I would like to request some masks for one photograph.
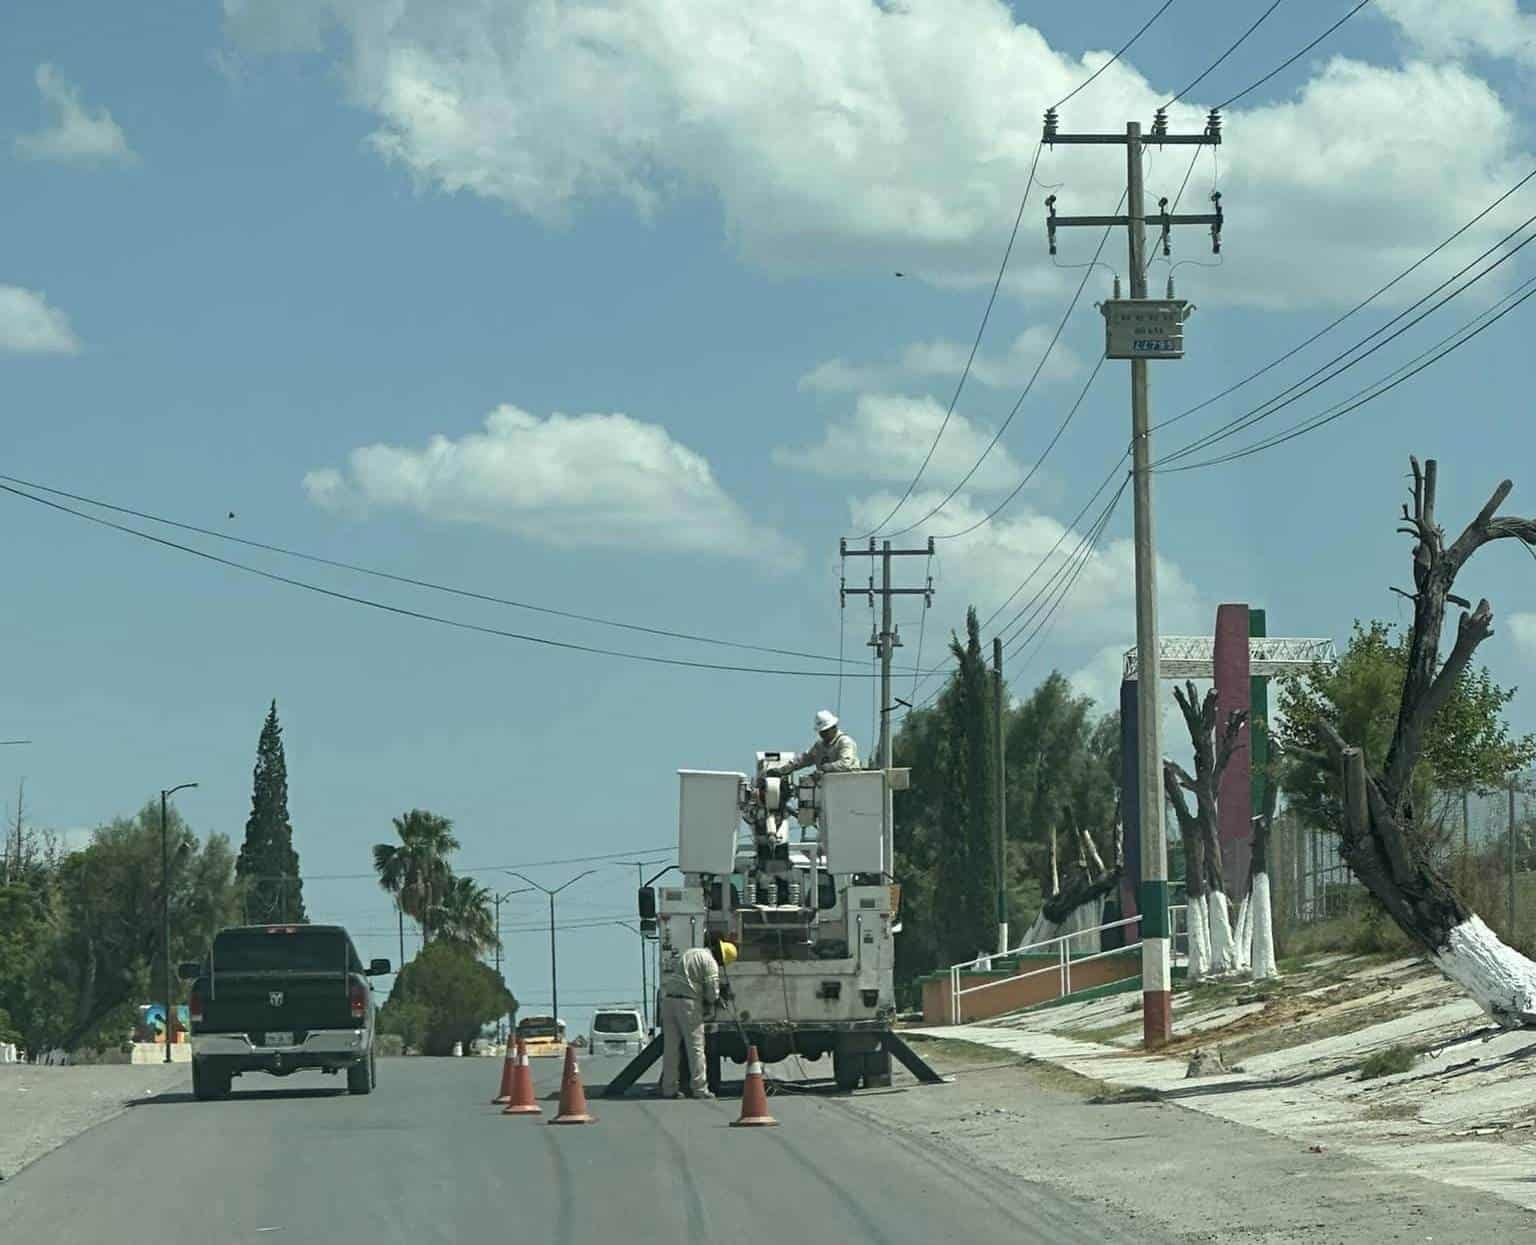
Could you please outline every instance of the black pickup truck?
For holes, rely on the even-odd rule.
[[[283,1077],[302,1069],[319,1069],[331,1075],[345,1068],[349,1092],[368,1094],[376,1083],[374,1040],[376,1011],[370,977],[391,972],[389,960],[373,959],[365,969],[346,930],[340,926],[305,924],[231,927],[215,935],[206,963],[182,963],[179,974],[190,981],[189,1008],[194,1097],[199,1101],[225,1097],[235,1076],[256,1070]]]

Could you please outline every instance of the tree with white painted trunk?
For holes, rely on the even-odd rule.
[[[1479,548],[1507,538],[1536,549],[1536,520],[1497,515],[1514,485],[1505,479],[1459,536],[1450,544],[1436,520],[1437,462],[1412,460],[1412,507],[1404,505],[1401,531],[1413,538],[1413,593],[1398,591],[1413,602],[1414,617],[1395,728],[1379,772],[1371,773],[1359,741],[1348,741],[1326,717],[1288,728],[1316,739],[1343,770],[1341,848],[1346,863],[1404,932],[1425,949],[1433,963],[1504,1027],[1536,1027],[1536,964],[1504,943],[1465,904],[1433,864],[1413,800],[1413,778],[1434,719],[1458,687],[1478,646],[1493,633],[1493,610],[1485,598],[1475,605],[1452,592],[1456,579]],[[1451,654],[1439,660],[1447,603],[1462,607]]]
[[[1234,755],[1242,748],[1241,733],[1249,715],[1241,710],[1231,713],[1218,732],[1218,698],[1214,688],[1201,699],[1191,680],[1182,688],[1176,685],[1172,690],[1188,729],[1194,756],[1193,776],[1175,762],[1164,760],[1164,788],[1179,824],[1185,848],[1187,909],[1192,930],[1203,919],[1210,958],[1201,970],[1219,974],[1243,967],[1246,956],[1239,952],[1225,883],[1219,834],[1218,803],[1222,776]],[[1195,810],[1189,811],[1185,791],[1195,794]]]

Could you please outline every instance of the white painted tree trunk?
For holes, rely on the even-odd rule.
[[[1035,918],[1025,933],[1019,945],[1023,947],[1048,940],[1056,936],[1058,927],[1055,923],[1048,920],[1042,910]]]
[[[1224,893],[1213,891],[1207,896],[1211,953],[1210,972],[1225,973],[1233,967],[1233,935],[1228,902]]]
[[[1245,896],[1240,903],[1234,929],[1231,959],[1231,966],[1234,971],[1247,971],[1251,963],[1252,935],[1252,911],[1251,896]]]
[[[1259,872],[1253,877],[1250,907],[1251,911],[1251,971],[1254,980],[1265,980],[1278,976],[1274,945],[1271,888],[1267,872]]]
[[[1201,980],[1210,972],[1211,952],[1206,900],[1205,895],[1187,901],[1186,916],[1188,927],[1188,955],[1186,977],[1192,982]]]
[[[1433,961],[1445,976],[1462,987],[1495,1021],[1507,1028],[1536,1025],[1536,964],[1502,942],[1476,914],[1451,930],[1446,948],[1434,954]]]
[[[1104,898],[1100,897],[1074,909],[1060,922],[1049,922],[1043,911],[1037,915],[1019,945],[1026,946],[1066,935],[1075,935],[1068,944],[1072,954],[1087,954],[1101,950],[1099,933],[1077,933],[1083,930],[1092,930],[1103,922]]]

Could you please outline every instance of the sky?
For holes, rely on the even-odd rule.
[[[1065,563],[1120,485],[1129,430],[1127,365],[1104,363],[1097,303],[1126,272],[1125,238],[1085,229],[1062,229],[1054,264],[1046,249],[1044,194],[1065,214],[1114,213],[1126,172],[1120,147],[1038,147],[1043,110],[1093,74],[1154,10],[1101,0],[1059,6],[978,0],[626,0],[165,0],[149,8],[86,0],[16,0],[0,14],[0,176],[8,224],[0,244],[0,474],[206,529],[211,536],[52,499],[187,547],[173,549],[4,492],[1,737],[0,791],[25,778],[28,814],[70,841],[181,781],[180,810],[201,833],[242,834],[258,732],[273,697],[285,731],[292,817],[311,915],[352,927],[364,954],[397,956],[392,907],[366,874],[393,815],[421,806],[454,819],[462,866],[499,891],[525,885],[497,869],[601,855],[612,859],[524,869],[547,887],[594,867],[560,897],[562,1014],[583,1026],[592,1003],[638,997],[636,935],[612,923],[633,914],[633,860],[664,862],[675,840],[677,769],[750,770],[754,750],[805,746],[815,709],[836,708],[867,754],[874,714],[867,601],[838,608],[838,543],[883,521],[933,453],[885,535],[938,550],[898,566],[908,587],[933,576],[933,609],[902,598],[898,691],[905,699],[973,604],[986,619],[1032,574],[987,639]],[[1155,461],[1285,392],[1484,254],[1506,261],[1444,308],[1387,326],[1374,353],[1214,449],[1168,460],[1187,467],[1327,411],[1518,294],[1536,268],[1507,236],[1536,210],[1528,183],[1360,312],[1254,380],[1208,404],[1392,280],[1532,172],[1536,13],[1507,0],[1378,0],[1224,111],[1221,148],[1148,150],[1147,193],[1201,213],[1219,189],[1225,217],[1219,261],[1203,228],[1180,228],[1147,279],[1194,302],[1185,358],[1150,366]],[[1441,522],[1459,528],[1506,474],[1517,482],[1506,512],[1536,514],[1526,302],[1440,362],[1322,428],[1237,461],[1153,475],[1163,634],[1208,634],[1219,602],[1263,605],[1273,634],[1346,638],[1354,618],[1404,619],[1410,546],[1394,529],[1411,453],[1441,461]],[[1169,128],[1186,132],[1345,16],[1347,0],[1285,0],[1201,79],[1269,4],[1175,0],[1125,55],[1060,108],[1061,130],[1121,131],[1171,99]],[[1122,497],[1046,625],[1020,617],[1005,664],[1016,696],[1057,668],[1108,708],[1134,631],[1129,496]],[[1521,685],[1536,659],[1536,563],[1506,541],[1480,553],[1457,587],[1494,603],[1497,631],[1479,653],[1501,681]],[[503,905],[509,983],[528,1009],[549,1003],[544,898],[524,892]],[[481,594],[456,596],[232,543],[218,533]],[[974,364],[944,424],[1016,217],[1020,225]],[[499,633],[750,670],[701,669],[555,647]],[[696,637],[681,640],[483,600],[484,596]],[[1536,698],[1512,703],[1514,725],[1536,731]],[[189,549],[325,590],[263,578]]]

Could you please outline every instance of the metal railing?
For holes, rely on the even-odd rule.
[[[961,1001],[963,997],[1031,978],[1054,973],[1058,976],[1058,999],[1072,993],[1072,967],[1139,949],[1142,941],[1075,957],[1069,952],[1072,939],[1139,924],[1142,917],[1138,915],[1020,946],[1000,955],[984,955],[950,966],[950,1022],[955,1025],[965,1024]],[[989,969],[992,960],[1039,953],[1055,948],[1057,962],[1000,979],[962,988],[960,983],[963,972]],[[1169,927],[1172,945],[1176,947],[1180,939],[1180,916],[1187,910],[1183,904],[1169,907]]]

